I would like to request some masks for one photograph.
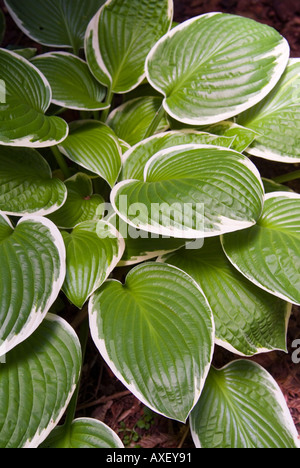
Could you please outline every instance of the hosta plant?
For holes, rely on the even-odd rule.
[[[292,306],[300,304],[300,195],[270,179],[257,166],[255,157],[288,164],[300,162],[300,59],[290,58],[289,44],[275,29],[246,18],[222,13],[207,13],[177,25],[173,23],[173,0],[40,0],[5,0],[6,8],[20,29],[33,40],[33,49],[0,48],[0,448],[46,447],[79,447],[124,448],[120,436],[100,420],[76,417],[77,398],[86,342],[90,338],[111,371],[143,404],[164,417],[189,425],[195,447],[216,448],[299,448],[298,433],[281,390],[273,377],[250,357],[275,350],[287,352],[287,333]],[[220,368],[214,362],[215,345],[239,358]],[[0,40],[5,36],[5,22],[0,13]],[[56,304],[60,301],[68,310],[68,314]]]

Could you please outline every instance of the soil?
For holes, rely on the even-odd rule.
[[[83,416],[96,418],[104,422],[119,434],[129,448],[135,446],[146,448],[182,448],[187,449],[194,448],[188,426],[145,411],[144,407],[115,377],[102,359],[91,340],[89,340],[83,370],[78,409],[76,416]],[[179,22],[204,13],[216,11],[241,15],[251,18],[274,27],[289,41],[292,57],[300,57],[300,0],[174,0],[175,10],[174,20]],[[291,356],[294,350],[291,346],[293,340],[300,339],[300,309],[294,306],[288,329],[288,353],[278,352],[272,352],[251,358],[266,368],[275,379],[282,390],[295,423],[300,435],[300,365],[293,364]],[[21,44],[25,47],[36,46],[41,53],[41,47],[35,44],[19,30],[9,16],[7,16],[7,32],[2,46],[15,45]],[[263,176],[269,178],[299,169],[298,165],[289,165],[270,162],[256,158],[252,158]],[[220,367],[239,357],[216,346],[213,365]],[[66,305],[65,315],[77,329],[78,323],[76,317],[74,323],[74,310]],[[291,188],[300,193],[300,181],[289,183]],[[117,273],[122,277],[125,273],[121,268]],[[6,11],[2,0],[0,0],[0,7]]]

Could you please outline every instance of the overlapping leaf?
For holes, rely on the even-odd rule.
[[[260,134],[246,151],[252,155],[271,160],[289,163],[295,163],[300,162],[300,139],[299,135],[300,117],[300,59],[291,59],[287,68],[282,78],[273,91],[258,105],[239,116],[238,122]]]
[[[107,123],[115,132],[118,136],[120,138],[132,146],[143,140],[147,130],[155,117],[161,105],[162,101],[160,97],[152,96],[140,97],[124,103],[113,111],[108,118]],[[168,129],[169,125],[165,117],[163,118],[160,123],[156,131],[157,133]]]
[[[260,176],[255,166],[244,156],[234,151],[224,148],[205,145],[183,145],[160,151],[149,160],[144,171],[144,181],[129,180],[121,182],[114,188],[111,194],[111,201],[115,210],[124,221],[136,228],[156,234],[172,237],[193,239],[214,236],[224,233],[247,228],[254,224],[261,215],[263,199],[263,188]]]
[[[87,300],[95,290],[99,288],[119,262],[123,254],[125,246],[123,238],[119,234],[111,225],[103,221],[89,221],[78,224],[71,234],[63,231],[63,236],[67,253],[67,265],[66,278],[63,287],[64,292],[71,302],[81,309]]]
[[[192,437],[197,448],[300,448],[297,430],[293,421],[282,392],[276,382],[268,372],[260,366],[251,361],[241,360],[232,363],[222,369],[217,370],[212,367],[199,401],[193,411],[190,418]]]
[[[105,179],[112,187],[116,183],[121,167],[121,155],[122,153],[119,141],[113,130],[106,125],[100,122],[89,120],[91,121],[75,121],[70,124],[70,133],[68,137],[59,147],[61,152],[74,162]]]
[[[41,448],[67,448],[84,449],[91,448],[116,449],[124,448],[124,445],[116,433],[105,424],[96,419],[86,418],[78,418],[72,422],[70,427],[62,426],[55,428],[44,443],[43,443]]]
[[[6,362],[0,365],[0,448],[36,448],[41,444],[51,431],[58,423],[62,416],[76,387],[80,375],[81,365],[81,350],[78,338],[71,327],[62,318],[49,314],[37,330],[25,341],[9,352],[6,358]]]
[[[248,148],[258,135],[254,130],[249,129],[230,121],[225,121],[210,126],[204,129],[207,131],[217,135],[230,137],[235,139],[234,140],[231,147],[238,152],[242,152]]]
[[[114,226],[125,240],[125,250],[121,259],[118,265],[120,267],[137,264],[155,258],[159,256],[174,251],[186,244],[186,239],[177,239],[160,236],[151,236],[149,232],[139,230],[127,224],[114,213],[107,218],[107,221]]]
[[[125,286],[115,280],[107,281],[95,294],[90,301],[90,326],[93,339],[100,352],[117,377],[143,402],[155,411],[173,419],[184,421],[199,398],[210,366],[213,348],[214,328],[211,311],[201,291],[190,277],[178,269],[172,266],[150,262],[134,267],[127,276]]]
[[[52,92],[52,103],[62,107],[71,109],[91,111],[104,109],[109,106],[102,102],[105,97],[106,91],[104,87],[92,76],[87,64],[78,57],[66,52],[51,52],[34,58],[31,62],[45,75],[51,86]]]
[[[12,146],[35,147],[46,147],[56,145],[65,139],[68,133],[68,127],[66,122],[59,117],[47,116],[45,114],[50,105],[52,94],[50,86],[47,80],[37,68],[28,61],[19,55],[11,51],[0,49],[0,86],[4,84],[4,93],[0,92],[5,98],[4,100],[0,99],[0,145]]]
[[[15,229],[5,215],[0,214],[0,294],[1,298],[0,313],[0,357],[30,336],[41,323],[50,307],[56,299],[62,286],[65,276],[65,249],[61,235],[55,225],[50,221],[44,218],[35,216],[27,216],[21,219]]]
[[[234,137],[220,137],[215,135],[202,132],[198,132],[193,130],[183,130],[181,131],[172,131],[158,134],[140,142],[126,152],[122,158],[122,170],[120,178],[122,180],[136,179],[143,180],[143,173],[146,164],[152,156],[161,150],[175,146],[190,144],[205,144],[226,147],[230,148],[234,140]]]
[[[257,287],[237,271],[228,260],[222,250],[219,238],[205,239],[203,249],[189,249],[183,248],[173,253],[164,256],[158,260],[178,267],[192,277],[202,289],[209,303],[214,315],[217,343],[235,353],[242,355],[252,355],[257,353],[271,351],[275,349],[286,351],[286,332],[291,310],[291,305]]]
[[[48,217],[60,228],[63,229],[72,229],[79,223],[96,219],[100,219],[103,212],[101,207],[104,203],[104,199],[101,195],[93,193],[93,188],[91,179],[85,173],[77,173],[77,174],[64,182],[67,189],[67,198],[65,203],[61,208]]]
[[[0,146],[0,210],[8,215],[21,216],[26,214],[47,215],[59,209],[65,202],[67,195],[67,189],[63,182],[58,179],[52,177],[52,171],[45,159],[35,149],[6,147]]]
[[[148,53],[157,40],[167,32],[171,26],[173,14],[173,2],[169,0],[108,0],[91,21],[86,33],[85,49],[87,60],[91,70],[97,79],[115,93],[125,93],[136,87],[143,81],[145,74],[145,60]]]
[[[282,38],[278,32],[268,26],[243,17],[218,13],[209,13],[186,21],[169,32],[154,46],[147,58],[146,65],[147,77],[152,86],[164,95],[164,108],[171,117],[190,125],[206,125],[226,120],[257,104],[272,90],[285,70],[289,57],[289,46],[286,40]]]
[[[37,42],[48,46],[72,48],[76,51],[83,46],[83,41],[86,29],[90,20],[103,4],[105,0],[90,0],[86,3],[81,0],[40,0],[37,2],[34,0],[5,0],[5,4],[16,23],[24,33]]]
[[[226,254],[234,266],[245,276],[256,285],[277,296],[292,303],[300,305],[300,265],[299,250],[300,228],[300,194],[285,192],[275,192],[266,195],[263,213],[257,224],[250,229],[239,233],[233,233],[223,237],[223,246]]]

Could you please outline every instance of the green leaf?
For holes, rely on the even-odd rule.
[[[204,293],[213,312],[216,329],[216,342],[230,351],[240,355],[252,355],[277,349],[287,352],[286,343],[286,332],[291,310],[291,305],[257,287],[237,271],[227,259],[222,249],[219,238],[205,239],[204,248],[191,250],[184,248],[163,256],[157,260],[176,266],[191,276],[197,283]]]
[[[132,99],[134,100],[126,102],[114,110],[109,116],[107,123],[115,132],[118,136],[120,138],[125,141],[131,146],[132,146],[143,140],[147,130],[155,117],[161,106],[162,101],[160,97],[151,96]],[[162,132],[168,129],[169,125],[165,117],[163,118],[160,123],[156,131],[157,133]]]
[[[211,311],[201,291],[193,280],[183,272],[172,266],[150,262],[139,265],[128,273],[125,286],[115,280],[107,281],[95,294],[91,299],[89,311],[92,337],[102,356],[115,374],[129,390],[149,408],[167,417],[184,422],[200,396],[211,363],[213,348],[214,328]]]
[[[96,12],[103,4],[105,0],[90,0],[86,3],[81,0],[40,0],[37,2],[34,0],[5,0],[5,3],[11,15],[18,26],[25,34],[35,41],[47,46],[68,48],[72,47],[74,51],[78,51],[79,48],[83,46],[84,35],[89,22]]]
[[[295,163],[300,162],[300,139],[299,135],[300,117],[300,59],[290,59],[289,64],[283,76],[275,88],[261,103],[239,116],[238,122],[260,134],[247,150],[249,154],[266,159],[276,161],[287,163]]]
[[[299,448],[299,440],[297,431],[283,395],[275,380],[265,369],[251,361],[238,360],[219,370],[212,368],[210,372],[200,399],[193,411],[190,418],[191,433],[195,444],[197,448]]]
[[[1,8],[0,10],[0,44],[1,44],[4,38],[5,33],[6,29],[6,22],[4,14]]]
[[[105,179],[111,187],[116,183],[121,167],[121,157],[122,153],[118,138],[113,131],[106,125],[100,122],[90,120],[85,121],[75,121],[70,124],[70,133],[68,137],[59,147],[60,151],[66,156],[74,162]]]
[[[102,102],[106,94],[106,89],[94,79],[90,71],[86,62],[75,56],[69,53],[63,52],[51,52],[37,57],[30,61],[44,74],[50,84],[52,89],[52,103],[59,106],[70,109],[91,111],[105,109],[110,107]]]
[[[224,233],[247,228],[255,224],[261,213],[263,201],[263,188],[260,176],[256,168],[249,159],[237,152],[224,148],[205,145],[193,145],[189,144],[165,149],[159,152],[148,161],[144,170],[144,181],[128,180],[119,183],[111,192],[111,202],[115,211],[126,222],[136,228],[155,234],[178,238],[195,239],[214,236]]]
[[[65,248],[61,234],[53,223],[45,218],[36,216],[27,216],[21,219],[15,229],[5,215],[0,214],[0,293],[1,297],[0,318],[0,356],[6,353],[30,336],[40,324],[48,311],[58,296],[65,277]]]
[[[190,144],[206,144],[227,147],[229,148],[233,142],[234,138],[226,137],[221,137],[207,133],[188,130],[183,130],[181,131],[174,131],[158,134],[140,142],[126,152],[122,158],[122,171],[120,176],[120,180],[133,179],[143,180],[143,174],[145,165],[151,158],[155,154],[164,149],[176,146]]]
[[[249,129],[230,121],[225,121],[210,126],[203,129],[206,131],[217,135],[230,137],[235,138],[231,147],[238,152],[242,152],[248,148],[249,146],[255,139],[259,135],[254,130]]]
[[[114,93],[127,93],[139,85],[145,77],[145,60],[148,53],[157,40],[170,29],[173,16],[173,0],[109,0],[98,12],[90,23],[86,33],[85,50],[88,63],[92,72],[99,82],[106,86]]]
[[[285,70],[289,57],[289,44],[275,29],[247,18],[220,13],[210,13],[187,20],[169,32],[154,46],[147,58],[146,65],[146,75],[151,85],[165,96],[164,108],[170,116],[182,122],[193,125],[206,125],[226,120],[257,104],[272,90]]]
[[[44,115],[50,106],[52,93],[49,83],[37,68],[24,58],[11,51],[0,49],[0,141],[0,145],[12,146],[35,147],[46,147],[56,145],[65,139],[68,133],[68,126],[66,122],[60,118]],[[4,85],[4,100],[1,99],[2,94],[1,83]]]
[[[137,264],[157,257],[166,253],[171,252],[185,245],[186,241],[185,239],[177,239],[165,238],[162,236],[153,237],[148,232],[139,230],[127,224],[114,213],[107,218],[107,219],[117,230],[125,240],[125,250],[121,259],[118,265],[120,267]]]
[[[37,330],[24,342],[7,354],[6,362],[0,365],[0,448],[37,448],[58,423],[66,409],[79,379],[81,366],[81,350],[79,341],[73,329],[62,318],[49,314]]]
[[[67,269],[65,282],[63,286],[63,291],[71,302],[76,306],[81,309],[93,292],[100,287],[119,262],[123,254],[125,246],[123,238],[120,235],[111,225],[103,221],[87,221],[76,226],[71,234],[63,231],[63,236],[67,253]]]
[[[299,250],[300,228],[300,194],[285,192],[275,192],[266,195],[263,213],[257,224],[250,229],[245,231],[224,236],[223,245],[225,252],[232,264],[245,276],[256,285],[276,296],[295,304],[300,305],[300,265]]]
[[[90,448],[103,448],[108,449],[113,448],[120,449],[125,447],[116,433],[105,424],[95,419],[87,418],[78,418],[72,422],[71,427],[61,426],[54,429],[46,440],[39,448],[73,448],[77,449]]]
[[[42,216],[47,215],[59,209],[65,202],[67,195],[67,191],[63,182],[58,179],[52,177],[51,169],[46,161],[36,150],[28,148],[16,148],[0,146],[0,210],[8,215],[21,216],[28,214],[34,214]]]
[[[264,185],[265,193],[279,192],[287,191],[288,192],[293,192],[293,190],[289,187],[285,185],[277,183],[270,179],[262,178],[263,183]]]
[[[104,203],[103,197],[97,194],[93,194],[93,188],[91,179],[85,174],[81,173],[77,173],[76,175],[65,181],[65,185],[67,188],[67,198],[65,204],[57,211],[48,216],[60,229],[71,229],[81,222],[93,220],[99,220],[103,212],[102,206]]]

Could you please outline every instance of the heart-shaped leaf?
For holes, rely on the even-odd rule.
[[[42,216],[47,215],[59,209],[65,202],[67,195],[66,187],[63,182],[58,179],[52,177],[52,173],[51,169],[46,161],[36,150],[28,148],[16,148],[0,146],[0,210],[8,215],[21,216],[28,214],[34,214]]]
[[[252,155],[266,159],[287,163],[295,163],[300,162],[300,139],[299,135],[300,117],[300,59],[291,59],[287,68],[282,78],[275,88],[261,103],[239,116],[238,122],[260,134],[246,151]]]
[[[105,0],[90,0],[86,3],[81,0],[40,0],[37,2],[34,0],[5,0],[5,3],[12,17],[23,32],[35,41],[47,46],[68,48],[72,47],[76,53],[83,45],[84,35],[89,22],[96,12],[103,4]]]
[[[93,194],[93,188],[91,179],[85,174],[81,173],[77,173],[76,175],[65,181],[65,185],[67,188],[67,199],[64,205],[57,211],[49,216],[48,216],[60,229],[72,229],[79,223],[96,219],[99,220],[103,212],[103,207],[104,201],[103,197],[97,194]]]
[[[156,43],[147,58],[146,65],[147,78],[151,85],[165,96],[164,108],[171,117],[190,125],[206,125],[226,120],[257,104],[272,90],[285,70],[289,57],[289,46],[286,40],[274,29],[244,17],[219,13],[210,13],[187,20],[172,30]]]
[[[89,120],[91,121],[75,121],[70,124],[70,133],[68,137],[59,147],[60,151],[66,156],[74,162],[105,179],[112,187],[115,183],[118,177],[121,167],[121,157],[122,153],[118,138],[113,131],[106,125],[100,122]]]
[[[109,116],[107,123],[121,139],[125,141],[132,146],[143,140],[148,128],[155,117],[161,105],[162,101],[160,97],[152,96],[140,97],[124,103],[113,111]],[[170,127],[165,117],[162,119],[156,131],[158,133],[166,130]]]
[[[300,448],[297,430],[295,426],[283,395],[277,383],[267,371],[253,362],[244,360],[238,360],[219,370],[211,368],[206,384],[199,401],[191,414],[190,421],[191,431],[196,448]]]
[[[62,286],[65,276],[65,248],[61,234],[53,223],[45,218],[34,216],[27,216],[21,219],[15,229],[5,215],[0,214],[0,294],[1,298],[0,315],[0,356],[6,353],[31,335],[43,320],[47,312],[56,299]]]
[[[291,305],[257,287],[237,271],[228,260],[223,252],[219,238],[205,239],[203,248],[194,250],[183,248],[170,254],[165,255],[157,260],[176,266],[191,276],[202,289],[209,303],[214,315],[216,330],[216,343],[237,354],[244,355],[251,355],[276,349],[286,351],[286,336],[287,326],[291,311]]]
[[[126,222],[136,228],[152,233],[171,237],[193,239],[215,236],[224,233],[247,228],[255,224],[261,213],[263,202],[263,185],[259,174],[256,168],[249,159],[237,152],[224,148],[205,145],[193,145],[189,144],[165,149],[159,152],[150,159],[146,165],[144,172],[144,181],[128,180],[119,183],[111,192],[111,202],[118,215]]]
[[[89,312],[92,337],[101,354],[115,374],[134,395],[153,410],[167,417],[184,422],[200,396],[210,365],[213,351],[214,327],[211,311],[201,291],[193,280],[181,270],[168,265],[150,262],[139,265],[128,273],[125,286],[115,280],[107,281],[91,298]]]
[[[122,180],[136,179],[143,180],[143,173],[146,164],[153,155],[164,149],[174,146],[189,144],[205,144],[226,147],[230,148],[234,140],[234,137],[221,137],[207,133],[190,130],[184,130],[180,131],[172,131],[155,135],[147,139],[142,141],[131,148],[122,156],[122,170],[120,178]]]
[[[148,53],[157,40],[167,32],[171,26],[173,15],[173,0],[109,0],[98,12],[90,23],[86,33],[85,49],[87,60],[91,70],[97,79],[115,93],[126,93],[138,86],[143,80],[145,76],[145,60]]]
[[[64,52],[51,52],[34,58],[31,62],[45,75],[51,86],[52,92],[52,103],[59,106],[70,109],[91,111],[104,109],[110,107],[102,102],[106,94],[106,90],[92,75],[86,62],[77,57],[72,54]]]
[[[300,305],[300,261],[299,252],[300,230],[300,194],[285,192],[275,192],[266,195],[263,213],[257,224],[250,229],[245,231],[224,236],[223,241],[223,247],[228,258],[237,269],[253,283],[284,300]]]
[[[99,288],[119,262],[124,252],[125,245],[123,239],[117,231],[110,224],[103,221],[90,221],[88,222],[80,223],[71,233],[63,232],[63,236],[67,253],[67,265],[66,278],[63,287],[63,291],[71,302],[81,309],[87,300],[95,290]]]
[[[45,113],[50,106],[52,94],[50,86],[47,80],[37,68],[24,58],[14,52],[2,49],[0,49],[0,87],[2,82],[5,86],[5,99],[0,101],[0,145],[13,146],[38,147],[46,147],[56,145],[65,139],[68,133],[68,125],[63,119],[51,116],[46,116]]]
[[[56,428],[53,430],[47,439],[39,448],[73,448],[77,449],[90,448],[101,448],[108,449],[115,448],[120,449],[125,447],[116,433],[105,424],[95,419],[87,418],[78,418],[71,423],[70,427],[64,425]]]
[[[46,438],[62,417],[76,387],[80,375],[81,365],[81,350],[79,340],[71,327],[62,318],[49,314],[36,331],[24,342],[8,353],[6,357],[6,362],[0,365],[0,448],[37,448]]]

